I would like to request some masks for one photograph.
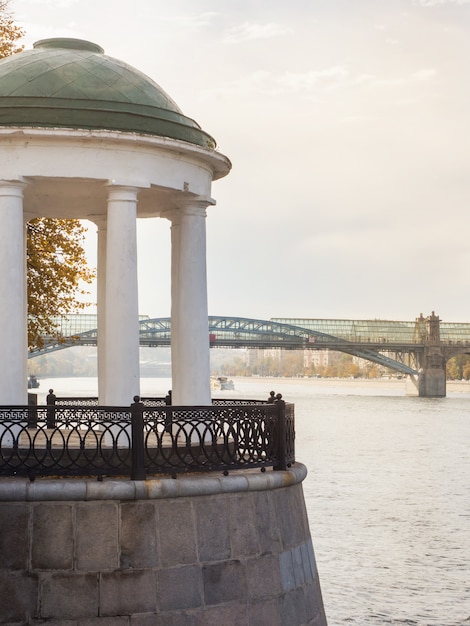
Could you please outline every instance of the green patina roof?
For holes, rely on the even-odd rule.
[[[101,47],[93,43],[76,39],[48,39],[34,43],[34,48],[0,60],[0,126],[58,127],[115,130],[146,133],[186,141],[197,145],[215,147],[215,141],[193,120],[185,116],[176,104],[158,84],[144,74],[123,62],[105,55]]]

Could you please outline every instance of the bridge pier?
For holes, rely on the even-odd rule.
[[[423,360],[423,367],[420,369],[418,379],[418,393],[419,397],[446,397],[446,360],[439,347],[429,347],[425,349]]]
[[[446,359],[443,353],[440,343],[440,319],[434,312],[424,320],[425,326],[425,346],[420,365],[418,380],[418,391],[419,397],[446,397]]]

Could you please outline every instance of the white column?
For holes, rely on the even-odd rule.
[[[23,215],[23,191],[25,184],[20,181],[0,181],[0,346],[0,404],[27,404],[27,342],[25,236],[25,227]]]
[[[107,243],[107,225],[105,220],[101,220],[96,222],[98,230],[97,245],[97,327],[98,331],[97,342],[98,389],[99,404],[105,404],[106,394],[105,384],[106,378],[106,359],[105,338],[106,316],[106,265]]]
[[[127,406],[132,403],[134,395],[139,394],[139,335],[136,232],[137,198],[138,189],[133,187],[111,186],[108,193],[106,261],[105,327],[105,340],[104,404],[115,406]]]
[[[179,353],[178,316],[179,306],[178,302],[179,292],[179,267],[180,245],[180,212],[171,212],[169,216],[171,220],[171,342],[172,398],[172,403],[176,405],[176,398],[180,399],[179,384],[180,376],[179,372],[181,360]]]
[[[206,271],[206,209],[208,202],[195,199],[187,201],[179,210],[172,212],[172,269],[171,273],[172,285],[172,300],[171,315],[172,339],[173,405],[211,405],[210,380],[210,351],[208,329],[207,280]]]

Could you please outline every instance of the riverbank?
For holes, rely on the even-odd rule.
[[[267,377],[231,377],[235,385],[235,393],[244,392],[249,392],[251,387],[261,382],[271,389],[287,395],[291,386],[314,389],[319,393],[323,390],[328,393],[337,391],[341,393],[350,394],[381,395],[382,393],[388,395],[407,395],[407,384],[410,385],[410,381],[406,378],[399,379],[395,378],[381,378],[373,379],[359,378],[355,379],[345,378],[331,378]],[[447,381],[447,394],[456,394],[470,393],[470,381],[454,381]]]
[[[235,389],[214,392],[215,397],[264,399],[271,390],[282,393],[287,400],[300,390],[313,390],[314,395],[326,394],[367,395],[392,395],[403,396],[407,395],[407,379],[388,378],[370,379],[361,378],[357,379],[342,378],[256,377],[229,377],[233,380]],[[48,389],[53,388],[56,396],[81,397],[97,397],[97,377],[80,377],[78,378],[46,378],[40,379],[40,388],[29,391],[37,395],[38,404],[44,404]],[[171,378],[143,378],[140,382],[141,396],[154,397],[165,396],[171,387]],[[447,381],[447,394],[470,394],[470,381]]]
[[[299,382],[307,384],[314,384],[322,386],[340,383],[342,384],[357,385],[367,384],[379,386],[399,386],[404,384],[407,378],[389,378],[385,377],[379,378],[350,378],[334,377],[330,378],[298,377],[259,377],[255,376],[249,377],[235,377],[234,375],[233,379],[276,381],[281,381],[286,380]],[[447,386],[451,386],[456,388],[470,390],[470,381],[460,380],[447,380]]]

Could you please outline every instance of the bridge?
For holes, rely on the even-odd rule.
[[[470,353],[470,323],[443,323],[434,313],[426,318],[421,315],[413,321],[320,319],[274,318],[268,320],[223,316],[209,316],[208,321],[208,335],[211,347],[304,350],[335,350],[365,359],[411,377],[417,386],[424,384],[424,378],[430,381],[439,378],[438,393],[420,393],[420,395],[445,395],[445,364],[448,359],[458,354]],[[97,346],[97,319],[95,315],[79,314],[56,319],[57,337],[44,338],[44,347],[30,351],[29,358],[73,346]],[[151,318],[140,316],[140,345],[148,347],[170,346],[171,341],[171,318]]]

